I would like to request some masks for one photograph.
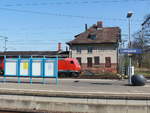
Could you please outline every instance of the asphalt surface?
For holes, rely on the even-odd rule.
[[[58,84],[56,84],[56,82],[54,78],[46,78],[45,80],[45,84],[42,83],[42,79],[40,78],[33,78],[33,82],[31,85],[29,78],[21,78],[21,83],[17,83],[17,78],[13,77],[6,78],[6,82],[3,82],[3,77],[0,77],[0,90],[5,89],[25,90],[28,91],[43,91],[60,92],[58,91],[65,92],[72,92],[79,93],[77,92],[92,93],[108,93],[106,94],[114,93],[123,94],[127,93],[134,94],[134,93],[139,94],[137,93],[144,94],[149,94],[150,92],[150,81],[147,81],[146,85],[144,86],[129,86],[127,80],[111,80],[93,79],[58,79]]]

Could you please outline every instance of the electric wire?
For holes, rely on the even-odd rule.
[[[18,9],[8,8],[4,8],[0,7],[0,10],[2,10],[14,12],[29,13],[33,14],[46,15],[54,16],[63,17],[73,18],[88,19],[100,19],[100,17],[94,17],[86,16],[76,15],[66,14],[56,13],[42,12],[38,11],[24,10]],[[120,21],[125,21],[126,23],[127,19],[117,18],[101,18],[101,20],[105,20]],[[141,20],[133,20],[136,21],[143,21]]]
[[[131,2],[149,2],[149,0],[88,0],[80,1],[82,0],[78,1],[70,1],[56,2],[52,1],[54,2],[36,2],[22,3],[17,3],[13,4],[11,3],[7,4],[9,3],[3,5],[3,6],[7,7],[11,7],[16,6],[18,7],[19,6],[23,7],[21,6],[41,6],[56,5],[77,5],[81,4],[79,5],[84,4],[94,4],[109,3],[116,3]]]
[[[125,2],[131,2],[131,0],[112,0],[107,1],[101,0],[102,1],[98,0],[93,0],[95,1],[83,1],[79,2],[75,1],[75,2],[70,1],[62,2],[52,2],[48,3],[48,2],[30,3],[22,4],[23,3],[11,4],[6,4],[4,5],[5,7],[0,7],[0,10],[10,11],[23,13],[27,13],[43,15],[57,16],[62,17],[74,18],[87,19],[101,19],[98,17],[93,17],[76,15],[56,13],[43,12],[37,11],[26,10],[10,8],[5,8],[7,7],[18,6],[38,6],[55,5],[62,5],[79,4],[89,4],[94,3],[92,4],[105,3],[114,3],[119,2],[121,3],[122,1]],[[49,42],[45,42],[43,41],[42,43],[42,40],[32,40],[34,41],[29,40],[25,42],[23,41],[17,41],[17,40],[13,43],[14,42],[8,41],[9,45],[15,45],[14,44],[18,46],[28,45],[32,45],[38,43],[38,45],[53,44],[57,44],[57,42],[56,43],[52,42],[48,43]],[[101,18],[105,20],[120,21],[127,21],[126,19],[118,18]],[[132,0],[132,2],[149,2],[149,0]],[[133,20],[136,21],[142,21],[140,20]],[[59,41],[57,40],[52,40],[54,41]],[[9,43],[11,42],[11,44]]]

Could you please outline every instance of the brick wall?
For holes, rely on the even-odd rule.
[[[116,63],[112,63],[110,68],[105,67],[105,65],[106,64],[102,63],[99,65],[94,65],[91,67],[87,67],[87,64],[85,63],[81,65],[82,70],[88,70],[95,73],[100,73],[104,72],[102,73],[107,72],[117,73],[117,64]]]

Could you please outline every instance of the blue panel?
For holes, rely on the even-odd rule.
[[[17,68],[16,69],[18,70],[16,70],[18,78],[18,83],[22,82],[20,80],[20,58],[19,56],[17,63]]]
[[[125,49],[121,49],[118,51],[122,54],[141,54],[142,53],[142,49],[132,49],[129,48]]]
[[[29,70],[30,82],[32,85],[32,58],[30,58],[29,61]]]
[[[55,72],[54,70],[56,79],[56,84],[58,84],[58,57],[56,57],[55,64]]]
[[[43,79],[43,83],[45,82],[44,79],[45,77],[53,77],[56,78],[56,83],[58,83],[58,79],[57,81],[58,77],[58,58],[19,58],[21,57],[17,58],[6,58],[6,55],[4,58],[4,81],[6,81],[6,77],[9,76],[14,76],[18,77],[18,83],[22,82],[21,81],[20,78],[23,76],[28,76],[30,79],[30,83],[32,83],[32,77],[37,77],[42,77]],[[16,75],[6,75],[6,64],[7,60],[6,62],[7,59],[16,60]],[[41,72],[40,76],[36,75],[38,76],[33,75],[35,76],[33,76],[32,69],[32,65],[34,59],[34,61],[37,60],[41,60]],[[53,72],[54,70],[54,75],[50,75],[48,76],[48,75],[46,76],[45,73],[45,64],[47,60],[51,60],[54,65],[54,69]],[[29,65],[28,63],[28,75],[21,75],[20,71],[21,61],[24,60],[28,61]]]

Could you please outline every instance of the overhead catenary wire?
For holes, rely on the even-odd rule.
[[[8,7],[19,6],[23,7],[21,6],[41,6],[56,5],[77,5],[81,4],[79,5],[84,4],[93,4],[108,3],[115,3],[130,2],[149,2],[149,0],[82,0],[78,1],[63,1],[59,2],[61,1],[57,2],[56,1],[44,2],[36,2],[22,3],[13,3],[15,4],[9,3],[8,5],[8,3],[3,5],[3,6]]]
[[[4,10],[8,11],[17,12],[27,13],[36,14],[44,15],[57,16],[67,17],[72,18],[76,18],[89,19],[99,19],[99,17],[92,17],[86,16],[72,15],[67,14],[55,13],[44,12],[36,11],[26,10],[16,9],[8,8],[4,8],[0,7],[0,10]],[[118,20],[126,21],[126,19],[117,19]],[[116,20],[115,18],[112,20]]]
[[[73,18],[88,19],[101,19],[99,18],[101,17],[92,17],[88,16],[74,15],[68,14],[54,13],[44,12],[36,11],[26,10],[20,9],[6,8],[0,7],[0,10],[2,10],[14,12],[29,13],[33,14],[46,15],[55,16],[64,17]],[[107,20],[118,21],[128,21],[126,19],[118,18],[100,18],[103,20]],[[136,21],[143,21],[141,20],[133,20]]]
[[[25,10],[13,8],[7,8],[13,6],[21,6],[19,7],[26,6],[38,6],[53,5],[67,5],[75,3],[71,1],[67,1],[69,2],[55,2],[54,4],[50,3],[42,2],[41,3],[39,2],[23,4],[22,3],[20,4],[21,3],[15,4],[10,4],[11,5],[9,6],[9,4],[6,4],[3,6],[7,6],[5,7],[0,8],[0,10],[11,11],[23,13],[37,14],[42,15],[58,16],[61,17],[74,18],[85,19],[94,19],[101,20],[99,19],[104,20],[119,21],[125,22],[127,21],[126,19],[118,18],[105,18],[93,17],[78,15],[67,14],[59,13],[53,13],[45,12],[37,11]],[[94,3],[92,4],[101,3],[110,3],[121,2],[121,1],[125,2],[129,2],[132,0],[107,0],[103,1],[105,0],[93,0],[95,1],[90,0],[92,1],[87,1],[75,2],[78,4],[85,4]],[[36,41],[37,43],[38,42],[39,44],[40,40],[31,41],[31,43],[29,39],[29,41],[25,42],[25,44],[23,44],[19,41],[15,41],[19,44],[18,45],[20,44],[20,46],[23,45],[30,45],[34,43],[34,45]],[[133,0],[131,1],[137,2],[135,1],[141,2],[146,1],[150,1],[148,0]],[[48,44],[44,42],[43,42],[40,44],[43,45]],[[47,43],[49,44],[58,44],[56,43],[51,42],[51,43]],[[142,21],[140,20],[133,20],[136,21]],[[58,41],[56,40],[54,40],[54,42]],[[12,46],[14,44],[13,42]],[[8,43],[10,43],[9,41]],[[1,4],[0,6],[1,7]]]
[[[40,39],[42,40],[16,40],[10,41],[12,40],[8,41],[9,45],[13,44],[12,45],[14,44],[17,45],[27,45],[38,44],[42,45],[47,44],[58,44],[60,41],[58,40],[44,40]],[[69,41],[72,39],[66,39],[65,41],[61,41],[61,43],[63,44],[67,44],[65,43]],[[122,34],[123,37],[126,37],[128,35],[126,34]]]

